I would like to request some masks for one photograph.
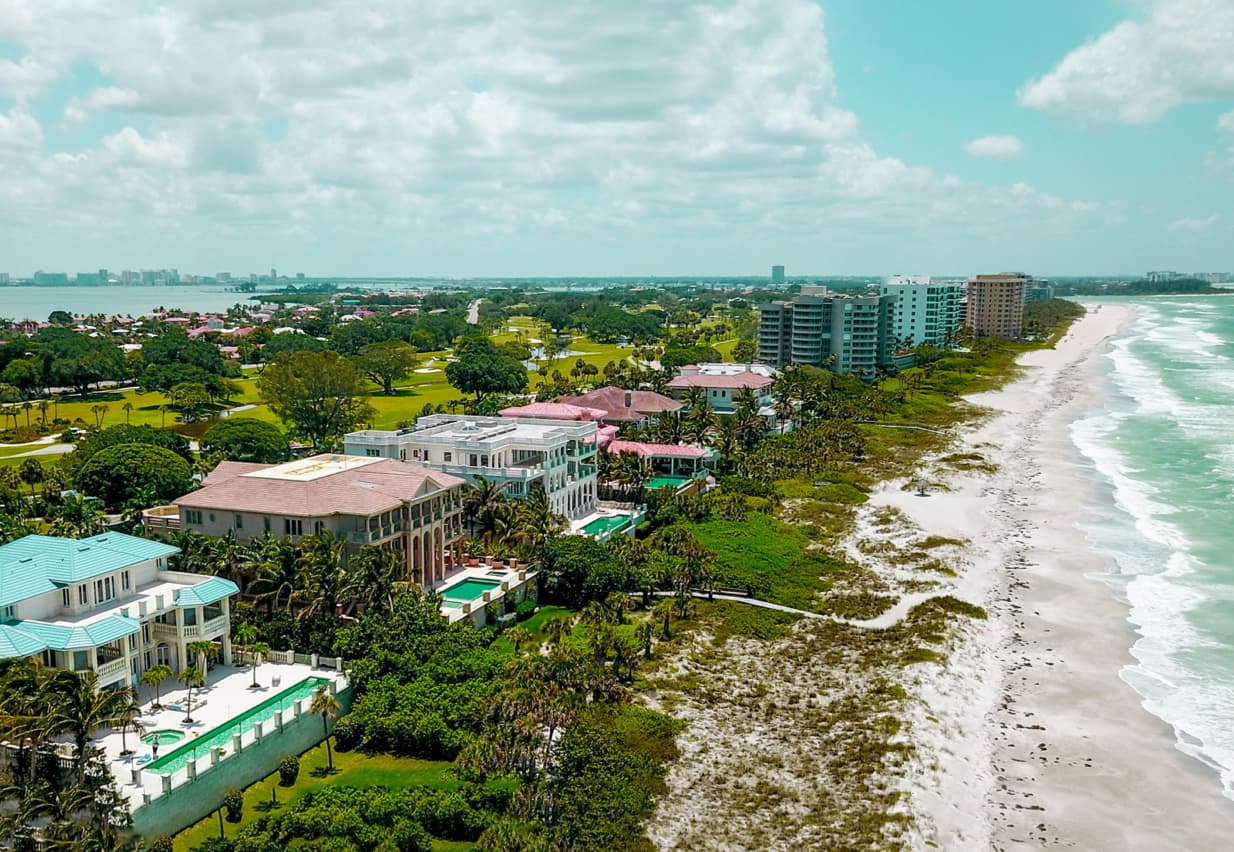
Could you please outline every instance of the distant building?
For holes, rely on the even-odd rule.
[[[1023,273],[1003,273],[992,275],[976,275],[967,282],[967,297],[966,322],[974,334],[980,337],[992,336],[1013,339],[1021,337],[1023,333],[1023,316],[1027,287],[1032,279]]]
[[[571,520],[595,512],[597,497],[597,449],[598,425],[595,421],[443,415],[421,416],[414,427],[391,431],[363,430],[345,435],[344,446],[348,456],[387,457],[457,476],[474,485],[480,476],[503,487],[505,495],[522,500],[536,483],[543,487],[553,511]]]
[[[67,273],[63,272],[46,272],[39,270],[34,273],[33,282],[36,286],[67,286],[69,282]]]
[[[97,272],[79,272],[75,274],[74,283],[77,286],[97,286],[101,283],[106,283],[105,281],[101,282]]]
[[[684,400],[691,388],[701,388],[712,409],[718,413],[731,413],[736,409],[735,398],[739,391],[747,388],[753,391],[759,403],[760,413],[772,404],[770,390],[774,380],[775,371],[768,366],[760,364],[739,364],[717,363],[684,366],[677,377],[668,382],[667,387],[675,400]]]
[[[782,265],[773,265],[771,268],[771,282],[773,286],[784,284],[786,280],[785,273],[785,267]]]
[[[1161,271],[1151,271],[1146,274],[1146,279],[1151,283],[1159,283],[1180,280],[1188,276],[1183,273],[1172,271],[1165,270]]]
[[[823,287],[807,287],[792,300],[761,305],[758,339],[759,362],[774,366],[800,364],[830,368],[836,372],[872,375],[877,369],[891,366],[896,348],[894,326],[896,295],[875,295],[853,296],[831,293]]]
[[[882,296],[894,296],[896,300],[892,326],[894,336],[901,345],[930,344],[941,348],[946,346],[964,321],[963,309],[965,286],[962,282],[936,282],[927,276],[892,276],[885,281],[880,290]]]
[[[11,282],[10,273],[4,272],[0,274],[0,284],[4,284],[6,285]]]
[[[201,488],[177,499],[174,506],[147,510],[144,520],[147,529],[181,528],[217,538],[231,533],[242,542],[269,534],[294,540],[328,531],[345,540],[349,554],[367,544],[397,551],[408,576],[427,587],[444,578],[449,569],[462,563],[458,543],[462,536],[462,478],[389,459],[323,454],[277,465],[224,461],[204,479]]]
[[[597,418],[606,424],[619,426],[625,423],[643,424],[654,421],[663,413],[679,410],[682,406],[680,402],[661,394],[645,390],[628,390],[612,386],[606,386],[581,395],[561,398],[558,402],[599,410],[602,414]]]
[[[1025,303],[1029,304],[1054,298],[1054,287],[1053,283],[1049,281],[1030,278],[1026,283],[1025,290]]]

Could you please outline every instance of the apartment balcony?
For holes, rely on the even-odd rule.
[[[180,636],[178,625],[164,623],[155,621],[151,626],[151,632],[154,639],[165,639],[178,640]]]
[[[229,631],[229,616],[223,615],[210,620],[201,625],[187,625],[182,628],[184,638],[190,640],[202,638],[214,638]]]

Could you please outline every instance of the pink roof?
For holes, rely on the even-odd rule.
[[[762,388],[773,383],[773,379],[760,374],[746,371],[742,373],[727,375],[710,375],[700,374],[680,375],[668,382],[667,387],[673,389],[682,389],[692,387],[698,387],[712,389]]]
[[[223,334],[236,337],[245,337],[252,333],[254,327],[240,327],[230,330],[225,330]]]
[[[407,307],[396,311],[391,315],[396,316],[400,316],[419,313],[420,309],[417,307]]]
[[[648,443],[634,441],[614,440],[607,447],[608,452],[616,454],[626,452],[634,453],[642,457],[663,456],[698,458],[708,456],[710,451],[697,447],[680,445]]]
[[[183,317],[167,317],[164,321],[168,323],[185,324],[189,323],[191,321],[187,318]]]
[[[188,337],[195,338],[205,334],[213,330],[206,326],[199,326],[188,331]]]
[[[465,484],[461,478],[391,459],[380,460],[311,479],[278,479],[251,475],[280,466],[226,461],[221,463],[205,479],[201,488],[178,499],[176,503],[182,507],[286,516],[322,517],[336,514],[366,516],[386,511],[429,494]],[[300,466],[315,460],[329,461],[338,457],[326,454],[288,464]]]
[[[538,417],[559,420],[590,421],[599,419],[606,413],[602,410],[569,404],[545,402],[536,402],[525,405],[509,407],[499,411],[499,415],[505,417]]]
[[[676,411],[682,407],[681,403],[668,397],[651,391],[639,390],[628,391],[614,386],[605,386],[579,396],[563,397],[560,401],[564,403],[603,410],[602,420],[640,421],[667,411]]]

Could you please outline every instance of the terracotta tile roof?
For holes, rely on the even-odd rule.
[[[579,396],[563,397],[560,402],[567,404],[598,409],[604,412],[601,420],[640,421],[667,411],[676,411],[682,407],[681,403],[669,397],[651,391],[639,390],[628,391],[614,386],[606,386]],[[627,405],[627,393],[630,397]]]
[[[712,389],[736,389],[746,387],[754,389],[759,389],[774,383],[772,378],[752,372],[742,372],[744,373],[723,375],[707,374],[679,375],[666,384],[668,388],[681,389],[692,387],[698,387]]]
[[[698,458],[710,455],[708,450],[697,447],[681,445],[648,443],[632,441],[614,440],[608,446],[607,451],[614,454],[626,452],[634,453],[642,457],[661,456],[669,456],[691,458]]]
[[[499,414],[503,417],[537,417],[562,420],[589,421],[601,419],[605,412],[599,409],[586,407],[575,404],[544,402],[536,402],[525,405],[510,407],[501,410]]]
[[[407,464],[397,460],[322,455],[281,465],[223,462],[205,479],[200,489],[175,500],[179,507],[289,516],[316,517],[337,514],[367,516],[385,511],[440,490],[463,485],[464,480],[451,475]],[[344,465],[343,469],[307,477],[295,477],[294,472],[314,463]],[[283,470],[294,471],[284,478],[279,472]]]

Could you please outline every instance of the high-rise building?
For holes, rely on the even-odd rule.
[[[927,276],[898,276],[887,277],[880,290],[881,295],[894,295],[896,299],[893,327],[894,336],[901,345],[911,346],[929,344],[942,348],[948,344],[952,335],[960,328],[964,320],[962,311],[965,286],[962,282],[936,282]]]
[[[836,372],[869,375],[892,364],[895,348],[894,321],[897,301],[895,295],[868,295],[854,296],[831,293],[822,287],[803,287],[802,294],[788,301],[760,305],[759,361],[770,365],[801,364],[830,368]]]
[[[1012,339],[1021,337],[1023,332],[1023,318],[1026,290],[1032,278],[1022,273],[1002,273],[993,275],[977,275],[967,282],[967,297],[966,322],[975,335],[981,337],[991,336]]]
[[[785,267],[782,265],[773,265],[771,268],[771,281],[772,285],[781,285],[785,283]]]

